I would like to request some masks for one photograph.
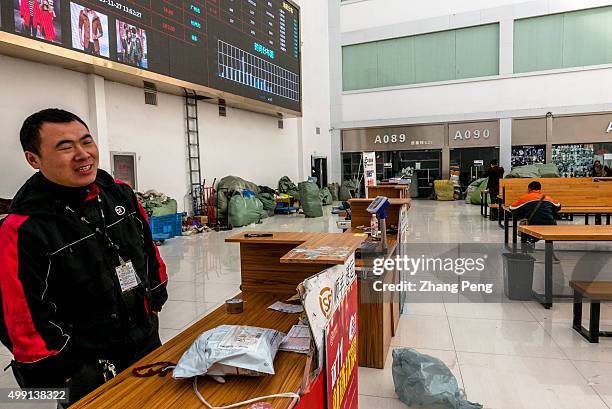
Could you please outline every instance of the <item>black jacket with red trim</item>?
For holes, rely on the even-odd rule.
[[[537,210],[529,222],[532,225],[556,225],[556,218],[558,213],[561,208],[561,204],[553,199],[549,196],[545,196]],[[542,191],[533,191],[522,196],[515,202],[510,205],[510,210],[520,218],[528,219],[535,210],[542,195]]]
[[[0,223],[0,299],[2,307],[0,318],[0,340],[13,353],[15,361],[28,373],[27,387],[62,386],[64,381],[83,360],[98,359],[123,359],[135,356],[153,339],[158,339],[158,320],[153,311],[159,311],[167,299],[166,283],[167,279],[166,268],[152,239],[147,217],[130,187],[114,181],[108,173],[99,169],[95,183],[86,188],[68,188],[51,183],[40,172],[30,178],[19,191],[12,202],[8,216]],[[122,293],[115,269],[119,264],[119,254],[126,262],[131,261],[141,282],[136,288]],[[96,226],[107,235],[94,232]],[[82,221],[84,216],[91,226]]]

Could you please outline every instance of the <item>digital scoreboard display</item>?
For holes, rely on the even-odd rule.
[[[300,50],[300,22],[299,9],[293,3],[283,0],[33,0],[0,0],[0,30],[10,32],[135,67],[296,111],[301,111]]]

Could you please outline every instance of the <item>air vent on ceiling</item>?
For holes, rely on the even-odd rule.
[[[321,130],[320,127],[316,127],[316,134],[319,135],[321,134]]]
[[[157,105],[157,89],[155,84],[150,82],[144,81],[144,88],[145,104],[152,105]]]
[[[219,111],[219,116],[225,117],[227,116],[226,105],[225,100],[223,99],[219,99],[218,105]]]

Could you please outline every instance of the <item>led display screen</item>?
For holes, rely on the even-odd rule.
[[[299,9],[292,2],[281,0],[35,0],[0,0],[0,30],[10,32],[149,71],[296,111],[301,111],[300,50],[300,22]]]

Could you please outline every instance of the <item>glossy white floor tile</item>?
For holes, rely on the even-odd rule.
[[[447,317],[443,316],[433,316],[405,315],[400,318],[398,332],[391,342],[391,346],[397,346],[446,350],[453,350],[454,348],[448,321]]]
[[[458,357],[467,395],[472,400],[485,404],[485,408],[504,409],[602,409],[607,407],[597,393],[569,360],[552,359],[458,352]]]
[[[231,298],[240,291],[239,284],[217,283],[215,282],[205,281],[200,283],[186,282],[168,282],[168,299],[172,301],[196,301],[212,303],[219,303]]]
[[[408,303],[405,305],[404,314],[408,316],[414,315],[435,316],[446,316],[446,308],[443,302],[437,303],[423,302],[425,303]]]
[[[506,320],[513,321],[535,321],[535,319],[528,309],[521,302],[491,303],[471,303],[459,302],[459,303],[445,302],[445,308],[449,317],[469,318],[480,319]]]
[[[512,355],[524,357],[542,357],[563,359],[564,355],[550,336],[539,323],[534,322],[461,318],[449,317],[449,321],[456,350],[466,352]]]
[[[575,361],[573,363],[581,374],[586,378],[588,384],[601,396],[608,407],[612,407],[612,382],[609,380],[612,379],[612,363],[608,362],[599,362]]]
[[[599,343],[593,344],[588,342],[574,330],[572,329],[570,324],[553,323],[545,326],[546,331],[549,332],[556,345],[558,345],[568,359],[584,361],[605,362],[612,363],[612,338],[599,337]]]
[[[174,329],[179,330],[185,328],[185,326],[198,319],[204,316],[215,307],[219,304],[217,303],[209,303],[193,301],[180,301],[168,300],[162,309],[159,315],[160,323],[160,328]]]

